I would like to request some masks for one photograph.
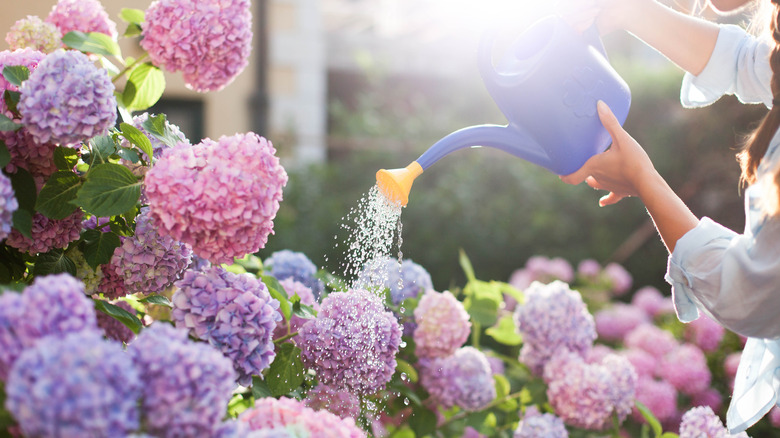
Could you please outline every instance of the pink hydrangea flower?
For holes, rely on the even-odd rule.
[[[585,278],[590,280],[594,280],[598,278],[602,270],[601,266],[596,260],[592,259],[585,259],[580,262],[577,267],[577,275]]]
[[[631,348],[620,351],[620,354],[627,358],[632,364],[640,377],[647,377],[651,378],[655,376],[656,370],[658,366],[658,358],[646,351],[638,348]]]
[[[0,69],[4,69],[7,66],[22,66],[27,67],[30,72],[34,71],[40,62],[47,54],[30,48],[24,48],[11,51],[5,50],[0,53]],[[4,94],[5,90],[15,91],[19,91],[18,87],[10,83],[0,74],[0,94]],[[8,109],[4,99],[0,99],[0,108],[5,115],[12,117],[12,113]]]
[[[749,438],[745,431],[735,435],[730,435],[720,419],[709,406],[699,406],[691,409],[684,414],[680,425],[679,438],[718,438],[722,437],[745,438]]]
[[[354,421],[350,418],[341,418],[325,410],[316,411],[304,405],[304,403],[293,399],[283,397],[279,399],[269,398],[263,398],[256,401],[254,407],[247,410],[239,415],[239,421],[248,424],[252,431],[276,430],[281,434],[277,436],[308,436],[322,438],[366,438],[366,433],[355,425]]]
[[[687,325],[685,334],[687,339],[692,342],[704,351],[709,352],[715,351],[719,346],[725,334],[725,328],[707,316],[703,315]]]
[[[718,412],[721,410],[723,403],[723,398],[719,391],[713,388],[707,388],[700,392],[693,395],[691,401],[691,405],[696,406],[709,406],[713,411]]]
[[[709,387],[711,380],[711,373],[708,367],[706,358],[701,349],[692,344],[684,344],[666,354],[659,362],[657,372],[660,377],[666,380],[677,388],[680,392],[690,395],[696,394],[704,390]]]
[[[43,22],[38,16],[31,16],[18,20],[9,30],[5,39],[12,50],[30,48],[44,53],[48,53],[52,52],[61,46],[62,33],[53,23]]]
[[[616,263],[610,263],[605,266],[604,271],[605,275],[610,279],[612,286],[612,293],[617,296],[625,294],[631,287],[633,283],[633,279],[630,273],[622,266]]]
[[[423,295],[414,311],[415,321],[417,325],[413,335],[416,347],[415,351],[418,357],[432,358],[449,356],[462,346],[470,334],[471,324],[468,314],[462,304],[448,290],[441,293],[430,290]]]
[[[78,239],[81,231],[81,225],[83,214],[82,210],[78,209],[65,219],[57,220],[50,219],[37,212],[33,217],[31,238],[26,237],[16,229],[13,229],[6,240],[6,245],[19,249],[20,251],[32,254],[46,253],[55,248],[65,248],[69,243]]]
[[[618,302],[607,308],[600,310],[594,316],[597,332],[600,338],[607,341],[621,341],[625,336],[628,333],[639,325],[649,322],[647,314],[641,309],[632,305]]]
[[[670,297],[664,297],[659,290],[651,286],[647,286],[642,288],[641,288],[634,293],[631,303],[635,306],[644,310],[650,317],[654,318],[660,315],[674,312],[673,303]]]
[[[60,0],[53,7],[45,21],[57,26],[63,36],[71,31],[80,31],[85,33],[94,32],[98,32],[109,35],[113,38],[117,37],[116,23],[110,19],[102,4],[97,0]]]
[[[571,282],[574,278],[574,271],[570,263],[561,257],[549,258],[542,256],[534,256],[528,259],[524,268],[516,270],[510,277],[509,283],[517,289],[523,290],[529,286],[534,281],[548,283],[554,280],[559,280],[565,282]]]
[[[677,413],[677,401],[678,393],[674,386],[663,380],[657,380],[650,377],[643,376],[638,379],[636,394],[636,400],[640,402],[648,408],[659,421],[664,422],[674,418]],[[646,422],[638,409],[634,409],[632,413],[632,418],[642,423]]]
[[[677,348],[679,344],[671,332],[662,329],[652,324],[644,324],[639,326],[627,334],[624,340],[624,345],[628,348],[638,348],[648,352],[658,358],[660,358]]]
[[[160,232],[192,246],[194,253],[216,264],[232,262],[233,258],[256,252],[265,245],[269,234],[273,233],[273,221],[282,198],[282,189],[288,178],[270,142],[254,133],[222,137],[217,141],[206,139],[192,147],[181,145],[165,151],[162,156],[148,172],[145,179],[146,193],[151,209],[151,215],[160,227]]]
[[[725,359],[723,365],[724,367],[724,371],[726,376],[729,380],[731,386],[733,387],[734,382],[741,359],[742,352],[737,352],[729,354]]]
[[[360,397],[345,390],[335,389],[327,385],[319,384],[308,392],[305,399],[303,400],[305,405],[315,410],[326,410],[336,415],[340,418],[351,418],[355,420],[359,418],[361,411],[361,406]]]
[[[32,136],[25,127],[16,131],[8,131],[0,132],[0,140],[4,141],[12,158],[9,163],[5,168],[9,174],[16,174],[19,168],[25,169],[31,174],[38,190],[40,190],[52,175],[58,170],[54,161],[54,152],[57,146],[53,143],[40,144],[35,141]]]
[[[150,58],[154,64],[168,71],[174,72],[181,71],[187,86],[197,92],[215,91],[221,89],[230,83],[247,65],[252,43],[251,4],[250,0],[156,0],[149,7],[146,12],[141,45],[149,54]]]
[[[780,408],[776,406],[770,410],[769,415],[770,423],[775,427],[780,427]]]

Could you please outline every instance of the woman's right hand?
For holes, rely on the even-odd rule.
[[[642,9],[656,0],[560,0],[557,4],[557,13],[575,29],[581,33],[595,23],[601,34],[607,34],[617,30],[626,30],[631,31],[632,25],[642,18]]]

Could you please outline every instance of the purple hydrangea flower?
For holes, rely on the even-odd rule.
[[[88,329],[97,330],[96,317],[92,301],[86,297],[82,283],[68,274],[57,274],[37,278],[21,295],[7,293],[0,295],[0,359],[0,380],[4,379],[6,374],[23,350],[31,347],[43,337],[48,336],[62,337],[69,333]]]
[[[109,17],[101,3],[97,0],[59,0],[57,4],[53,7],[45,21],[56,25],[63,35],[71,31],[80,31],[85,33],[94,32],[98,32],[106,34],[113,38],[117,38],[117,32],[116,25]]]
[[[458,349],[452,356],[428,359],[424,358],[420,360],[420,368],[421,372],[420,381],[433,400],[446,409],[457,406],[466,411],[477,411],[482,409],[496,398],[495,386],[491,369],[486,356],[480,351],[472,347],[468,346]]]
[[[315,410],[326,410],[336,415],[341,418],[351,418],[357,420],[361,412],[361,405],[360,398],[356,395],[342,389],[335,389],[327,385],[319,384],[308,392],[306,398],[303,400],[305,405]]]
[[[636,393],[636,400],[640,402],[648,408],[659,421],[664,422],[671,420],[677,415],[677,404],[678,392],[670,383],[663,380],[657,380],[647,376],[643,376],[638,379]],[[644,423],[646,422],[638,409],[634,409],[632,413],[632,418],[639,422]]]
[[[143,388],[141,408],[144,425],[147,431],[159,437],[210,436],[220,425],[234,388],[235,376],[231,362],[210,345],[188,341],[186,330],[180,330],[166,324],[157,323],[145,328],[128,349],[139,372]]]
[[[680,425],[680,429],[679,438],[719,438],[723,437],[748,438],[747,432],[742,432],[735,435],[730,435],[720,419],[709,406],[701,406],[692,408],[683,415]]]
[[[378,286],[382,288],[389,288],[392,301],[394,305],[400,305],[406,298],[415,298],[426,291],[433,288],[431,276],[422,266],[408,259],[404,260],[399,264],[398,260],[390,257],[383,258],[369,262],[361,273],[358,279],[358,284],[366,288],[373,286]]]
[[[525,267],[514,271],[510,277],[509,283],[517,289],[524,290],[535,281],[543,283],[548,283],[557,280],[565,282],[571,282],[574,277],[574,271],[570,263],[561,257],[549,258],[542,256],[533,256],[527,260]]]
[[[320,311],[315,319],[308,320],[299,331],[299,345],[302,350],[301,356],[304,366],[315,369],[319,382],[338,389],[345,389],[357,394],[371,394],[382,388],[392,378],[396,365],[396,355],[399,350],[401,339],[401,328],[392,312],[386,311],[382,302],[376,295],[362,289],[353,289],[346,292],[335,292],[330,294],[323,300]]]
[[[324,290],[324,284],[316,276],[318,270],[316,266],[304,253],[287,250],[281,250],[275,252],[263,262],[263,268],[279,281],[289,278],[291,278],[309,287],[314,294],[315,298],[319,298]]]
[[[717,389],[711,388],[707,388],[704,390],[691,396],[691,406],[708,406],[714,410],[712,411],[718,412],[721,410],[723,403],[723,397]]]
[[[57,50],[44,58],[21,86],[21,95],[18,108],[22,115],[22,122],[38,144],[57,143],[63,145],[71,145],[104,133],[116,123],[116,100],[114,94],[115,88],[106,70],[96,67],[86,55],[78,51],[68,50]]]
[[[624,345],[628,348],[637,348],[648,352],[657,358],[661,358],[678,347],[679,344],[671,332],[662,329],[652,324],[642,324],[627,334],[624,340]]]
[[[197,92],[215,91],[221,89],[230,83],[247,66],[252,44],[251,4],[250,0],[156,0],[147,8],[143,30],[141,44],[154,64],[168,71],[174,72],[181,71],[186,85]]]
[[[602,271],[601,264],[600,266],[599,262],[593,259],[585,259],[580,262],[577,267],[577,275],[589,280],[596,280]]]
[[[45,22],[37,16],[28,15],[26,18],[16,21],[9,30],[5,38],[11,49],[12,50],[30,48],[45,53],[50,53],[61,47],[62,32],[52,23]]]
[[[641,309],[632,305],[618,302],[607,308],[601,310],[596,313],[594,317],[597,331],[599,338],[608,341],[621,341],[625,336],[629,332],[641,324],[649,322],[649,318],[645,312]]]
[[[646,351],[638,348],[628,348],[630,349],[621,350],[619,354],[620,354],[627,358],[632,364],[640,377],[651,377],[655,376],[658,365],[658,358]]]
[[[289,277],[279,282],[289,297],[291,298],[296,295],[300,296],[301,304],[311,306],[315,312],[319,312],[320,306],[317,302],[311,289],[305,285]],[[290,319],[288,328],[283,316],[280,311],[282,319],[276,327],[273,334],[274,340],[292,333],[298,332],[308,319],[303,318],[293,314]]]
[[[534,373],[541,374],[545,364],[556,350],[563,347],[583,355],[590,349],[596,337],[595,322],[577,291],[571,290],[567,284],[560,281],[555,281],[547,285],[535,281],[525,290],[525,303],[515,309],[514,318],[519,331],[523,335],[524,343],[521,351],[520,360],[531,368]]]
[[[553,414],[548,413],[542,414],[534,404],[527,408],[522,420],[513,434],[513,438],[538,438],[542,437],[551,438],[568,438],[568,432],[563,421],[558,417]]]
[[[258,374],[270,365],[275,356],[273,340],[273,331],[281,317],[277,311],[279,302],[271,297],[266,285],[250,274],[237,274],[231,273],[220,267],[212,267],[203,271],[186,271],[182,279],[174,283],[178,289],[173,296],[173,305],[172,318],[177,327],[188,329],[195,336],[210,343],[232,361],[238,375],[238,382],[245,386],[251,384],[251,376]]]
[[[719,346],[725,334],[725,328],[707,316],[702,315],[697,319],[693,321],[686,326],[686,337],[705,352],[711,352],[716,350]]]
[[[664,297],[659,290],[651,286],[646,286],[636,291],[632,298],[632,304],[644,310],[649,316],[653,318],[662,314],[674,313],[673,303],[670,297]]]
[[[19,249],[19,250],[33,255],[48,252],[53,249],[66,247],[71,242],[78,240],[81,230],[81,224],[83,216],[82,210],[78,209],[69,216],[60,220],[51,219],[37,212],[33,217],[31,234],[32,238],[28,238],[13,228],[6,241],[6,245]]]
[[[146,294],[162,292],[178,280],[191,263],[192,249],[188,246],[168,236],[159,234],[150,216],[148,207],[144,207],[136,218],[135,235],[124,240],[121,246],[115,249],[111,262],[117,272],[124,280],[126,290],[130,293],[142,293]]]
[[[18,422],[25,436],[123,436],[137,429],[139,425],[137,402],[140,395],[141,383],[130,357],[122,349],[121,344],[103,339],[100,333],[94,330],[85,330],[68,334],[64,337],[50,336],[42,339],[34,346],[24,351],[11,370],[5,388],[7,397],[6,406]]]
[[[603,430],[611,426],[613,414],[617,416],[621,423],[632,410],[636,389],[637,375],[629,361],[623,357],[611,354],[600,363],[589,364],[583,361],[579,354],[565,349],[559,349],[546,365],[544,369],[544,378],[548,385],[547,392],[548,400],[558,416],[571,426],[592,430]]]
[[[192,246],[194,252],[214,263],[231,263],[233,258],[256,252],[265,245],[268,235],[273,232],[273,220],[278,210],[287,176],[270,142],[253,133],[222,137],[217,141],[206,139],[193,147],[177,147],[167,150],[147,173],[145,180],[147,196],[155,222],[160,226],[161,232]]]
[[[27,170],[32,176],[38,190],[40,190],[52,175],[58,170],[54,161],[54,152],[57,146],[55,143],[38,144],[25,127],[16,131],[6,131],[0,132],[0,140],[5,142],[11,156],[11,159],[5,169],[9,174],[13,174],[17,173],[19,168]]]
[[[278,431],[290,431],[292,435],[268,435],[269,437],[282,436],[290,436],[294,437],[307,436],[322,438],[366,438],[366,432],[357,427],[351,418],[341,418],[325,410],[316,411],[305,406],[303,402],[288,398],[275,399],[270,397],[256,400],[254,407],[247,410],[239,415],[239,421],[248,424],[251,431],[261,431],[274,428]]]
[[[13,213],[17,210],[19,205],[12,187],[11,180],[3,174],[0,174],[0,240],[4,240],[10,233],[12,229],[12,219]]]
[[[97,287],[96,292],[103,294],[104,297],[110,299],[116,299],[124,296],[128,294],[125,284],[124,278],[117,273],[117,267],[111,263],[101,265],[100,267],[102,274],[101,280]]]
[[[134,340],[137,335],[124,324],[115,318],[103,312],[96,312],[97,320],[97,324],[107,338],[112,339],[127,344]],[[111,303],[135,315],[137,314],[136,310],[125,301],[119,301]]]
[[[711,380],[711,373],[708,367],[706,358],[701,349],[692,344],[683,344],[678,347],[661,358],[657,371],[658,375],[670,383],[681,392],[688,395],[692,395],[700,392],[709,387]]]
[[[441,293],[430,290],[423,295],[414,311],[415,321],[417,325],[413,335],[416,347],[415,351],[418,357],[432,358],[452,355],[466,340],[470,334],[471,326],[468,314],[462,304],[448,290]]]
[[[612,293],[617,296],[625,294],[631,287],[633,283],[633,279],[630,273],[620,265],[616,263],[610,263],[604,267],[604,273],[611,283],[612,287]]]

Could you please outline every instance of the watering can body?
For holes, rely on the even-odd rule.
[[[578,169],[592,156],[604,151],[612,141],[599,119],[596,108],[597,100],[603,100],[612,110],[621,124],[625,121],[630,107],[630,90],[625,82],[610,65],[595,27],[580,35],[559,17],[549,16],[533,24],[511,44],[497,63],[493,63],[493,37],[485,37],[480,41],[479,65],[482,78],[489,93],[507,119],[507,125],[477,125],[455,131],[435,143],[403,172],[389,175],[380,170],[376,176],[380,186],[397,183],[387,178],[414,178],[447,154],[466,147],[485,146],[497,148],[547,169],[558,175],[570,174]],[[405,181],[399,189],[407,191],[399,199],[405,206],[412,181]],[[384,192],[397,190],[391,187]]]

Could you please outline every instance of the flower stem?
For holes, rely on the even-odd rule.
[[[514,393],[509,394],[501,398],[494,400],[479,411],[483,411],[488,410],[503,403],[513,399],[518,398],[522,395],[522,390]],[[461,411],[443,422],[439,427],[443,427],[445,425],[464,418],[472,412]]]
[[[129,65],[128,65],[123,69],[113,78],[112,82],[116,82],[118,80],[128,72],[134,68],[148,57],[148,52],[144,52],[141,56]]]
[[[279,344],[295,336],[299,333],[297,330],[296,332],[290,333],[273,341],[275,344]]]

